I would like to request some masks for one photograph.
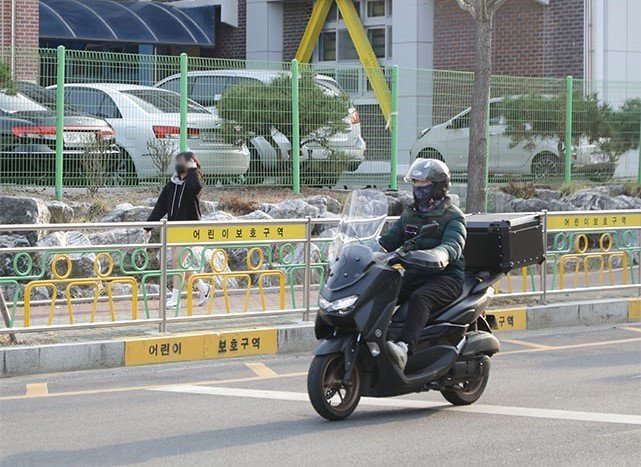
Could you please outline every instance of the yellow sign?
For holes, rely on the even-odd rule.
[[[495,317],[498,327],[498,331],[517,330],[526,330],[527,327],[526,308],[518,308],[516,309],[506,309],[502,310],[488,311],[487,314]]]
[[[641,227],[641,213],[629,213],[627,214],[590,214],[570,215],[554,214],[548,215],[547,222],[547,230],[580,230],[629,227],[634,228]]]
[[[634,299],[629,301],[628,306],[628,319],[631,320],[641,320],[641,299]]]
[[[277,329],[259,329],[214,333],[197,333],[176,335],[165,337],[133,339],[125,340],[125,366],[131,366],[186,361],[274,354],[278,353]]]
[[[169,227],[168,232],[168,243],[173,244],[179,243],[183,244],[209,242],[217,243],[251,241],[272,240],[303,240],[306,236],[306,223],[298,224],[256,224],[234,225],[217,226],[213,227],[209,226],[181,227]]]
[[[267,355],[276,354],[278,349],[277,334],[277,329],[264,329],[262,330],[246,330],[220,333],[219,338],[216,358],[223,358],[238,357],[256,355]]]

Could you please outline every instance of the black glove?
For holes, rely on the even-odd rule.
[[[395,251],[390,257],[387,262],[388,266],[393,266],[397,264],[399,264],[403,265],[404,259],[406,255],[406,253],[399,251]]]
[[[427,250],[418,250],[397,254],[398,258],[395,264],[400,264],[407,269],[417,269],[435,272],[444,270],[449,263],[449,256],[446,250],[440,247]]]

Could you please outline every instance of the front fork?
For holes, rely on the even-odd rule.
[[[345,375],[342,383],[346,386],[350,386],[352,382],[352,377],[355,370],[360,346],[361,335],[360,332],[354,341],[353,339],[349,345],[345,347],[344,351],[345,371]]]

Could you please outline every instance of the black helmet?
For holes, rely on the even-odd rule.
[[[436,199],[443,198],[447,193],[451,185],[451,177],[449,167],[443,162],[436,159],[417,158],[411,165],[404,179],[407,183],[413,180],[420,181],[431,181],[440,190]]]

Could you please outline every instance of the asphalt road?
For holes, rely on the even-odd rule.
[[[24,377],[0,380],[0,466],[66,465],[83,466],[104,465],[427,465],[639,465],[641,440],[641,326],[571,328],[500,334],[504,350],[493,358],[490,382],[480,402],[467,408],[452,408],[436,393],[421,393],[393,399],[364,399],[354,415],[346,421],[331,423],[317,417],[305,394],[305,375],[310,359],[309,355],[264,357],[247,360],[214,361]]]

